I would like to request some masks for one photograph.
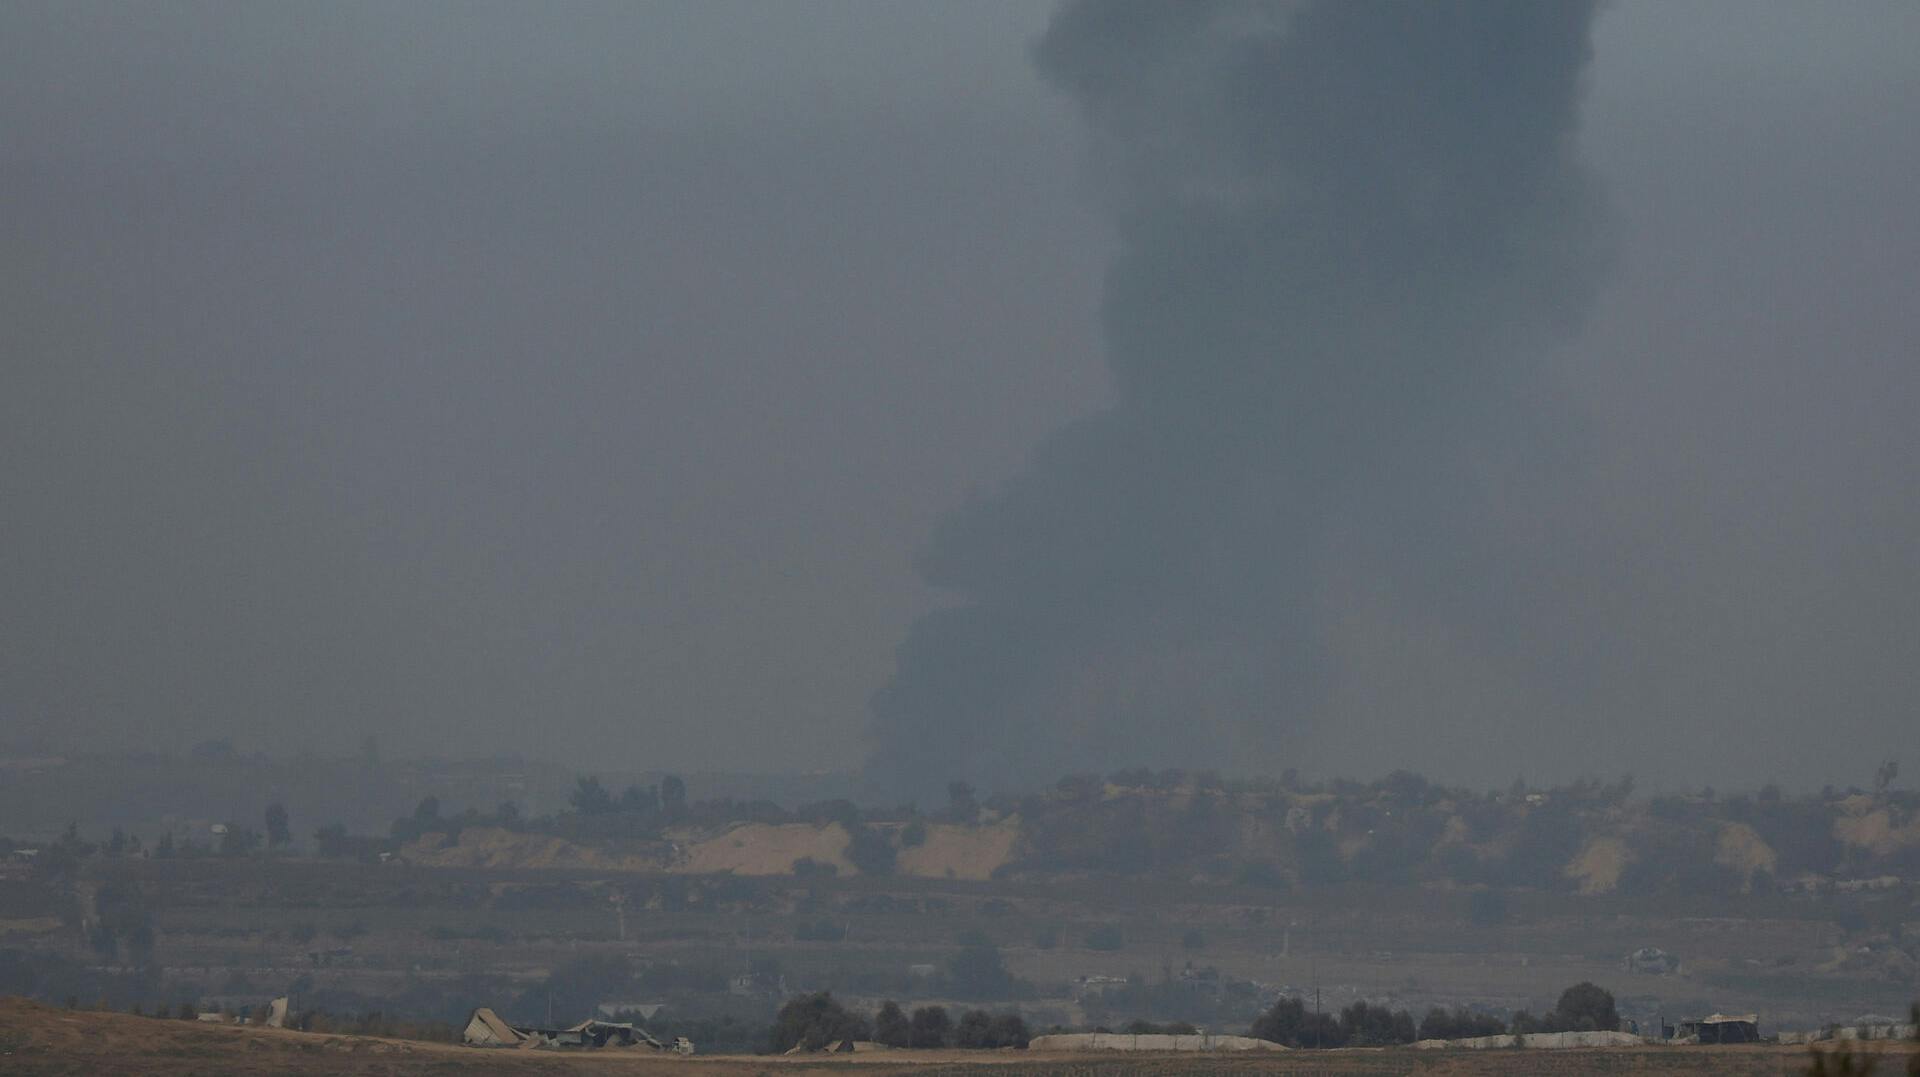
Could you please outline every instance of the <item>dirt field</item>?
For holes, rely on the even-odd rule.
[[[669,832],[672,841],[623,849],[620,842],[584,844],[546,835],[521,833],[490,827],[468,827],[450,844],[441,834],[431,834],[404,847],[398,857],[407,863],[436,868],[527,870],[549,869],[690,874],[729,873],[742,876],[777,876],[789,874],[795,861],[803,857],[832,868],[843,878],[860,874],[846,855],[849,835],[841,825],[741,823],[721,831],[691,830]],[[1010,860],[1021,836],[1017,822],[986,826],[928,825],[923,843],[902,849],[895,873],[907,877],[985,881]]]
[[[828,1074],[1007,1077],[1169,1077],[1176,1074],[1361,1076],[1418,1073],[1435,1077],[1518,1077],[1522,1075],[1663,1074],[1794,1074],[1805,1069],[1805,1049],[1774,1047],[1465,1052],[1417,1052],[1410,1050],[1357,1050],[1242,1057],[1205,1056],[1043,1055],[1017,1051],[890,1053],[837,1059],[739,1056],[678,1057],[608,1051],[572,1054],[477,1050],[445,1044],[207,1025],[118,1014],[63,1010],[13,998],[0,998],[0,1072],[8,1075],[187,1074],[333,1074],[396,1077],[431,1074],[673,1073],[685,1077],[809,1077]],[[1879,1072],[1891,1077],[1900,1071],[1907,1047],[1895,1043],[1887,1053]]]

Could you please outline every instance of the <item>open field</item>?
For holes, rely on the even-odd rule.
[[[1159,980],[1190,962],[1279,993],[1304,993],[1317,983],[1330,1008],[1364,997],[1419,1011],[1433,1004],[1545,1009],[1566,985],[1589,979],[1670,1018],[1698,1011],[1760,1012],[1768,1029],[1812,1028],[1867,1012],[1904,1014],[1914,983],[1825,967],[1848,934],[1834,919],[1841,903],[1787,895],[1646,899],[1510,892],[1499,923],[1475,923],[1465,894],[1436,887],[1345,887],[1295,892],[1095,877],[981,881],[898,878],[691,877],[625,872],[206,859],[96,861],[83,879],[94,892],[137,894],[150,913],[162,983],[116,1004],[172,1005],[207,994],[299,994],[311,1005],[341,1010],[373,1008],[452,1021],[476,1004],[501,1004],[541,986],[560,965],[598,956],[645,968],[735,976],[753,960],[778,961],[790,992],[825,988],[869,1008],[888,996],[907,1002],[959,1002],[906,973],[913,965],[945,967],[966,933],[992,939],[1010,972],[1035,986],[1022,1002],[1038,1025],[1120,1023],[1134,1016],[1182,1017],[1222,1030],[1242,1031],[1261,1002],[1249,997],[1237,1009],[1155,1014],[1120,1005],[1101,1012],[1087,978]],[[21,880],[15,916],[42,916],[52,932],[18,933],[16,943],[99,962],[45,910],[55,908],[53,891]],[[1623,955],[1648,944],[1685,956],[1683,973],[1659,975],[1623,969]],[[589,998],[681,998],[696,986],[668,980]],[[1120,929],[1120,946],[1096,949],[1087,938],[1105,925]],[[838,937],[807,936],[824,921]],[[391,1000],[411,990],[408,1009]]]
[[[1790,1074],[1802,1071],[1806,1049],[1772,1046],[1701,1048],[1674,1047],[1553,1051],[1419,1052],[1408,1049],[1301,1052],[1253,1057],[928,1051],[884,1053],[853,1058],[726,1056],[682,1058],[649,1053],[485,1051],[438,1043],[220,1026],[51,1007],[15,998],[0,998],[0,1071],[11,1075],[156,1074],[335,1074],[398,1077],[431,1074],[673,1073],[686,1077],[802,1077],[833,1073],[1037,1077],[1098,1074],[1347,1075],[1425,1074],[1440,1077],[1516,1077],[1523,1074]],[[1883,1055],[1881,1073],[1896,1073],[1909,1048],[1902,1044],[1869,1044]]]
[[[1407,1014],[1391,1031],[1355,1042],[1405,1042],[1432,1007],[1497,1022],[1538,1019],[1571,985],[1592,982],[1618,1002],[1604,1025],[1649,1031],[1711,1013],[1756,1013],[1763,1034],[1885,1023],[1920,996],[1920,864],[1906,856],[1920,799],[1829,791],[1816,798],[1628,798],[1625,785],[1481,794],[1441,789],[1410,775],[1306,789],[1270,784],[1232,789],[1175,774],[1063,780],[1058,789],[987,807],[962,796],[944,813],[866,812],[843,800],[796,809],[713,801],[665,809],[657,791],[631,788],[609,807],[525,821],[509,810],[444,817],[432,795],[381,838],[316,831],[314,850],[139,846],[123,832],[94,844],[75,831],[0,861],[0,991],[102,1011],[245,1012],[285,994],[309,1031],[444,1040],[481,1004],[522,1025],[624,1016],[663,1036],[688,1036],[705,1055],[752,1051],[775,1041],[778,1010],[791,999],[826,991],[852,1022],[872,1022],[886,1002],[1050,1031],[1175,1026],[1238,1034],[1280,999],[1309,999],[1331,1016],[1361,1004]]]

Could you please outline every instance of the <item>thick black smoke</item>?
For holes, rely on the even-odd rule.
[[[1511,501],[1543,480],[1562,421],[1530,375],[1588,304],[1595,276],[1595,196],[1573,149],[1592,3],[1258,3],[1083,0],[1063,7],[1036,50],[1043,75],[1078,104],[1092,135],[1094,174],[1121,244],[1107,281],[1103,320],[1118,403],[1051,436],[1020,475],[942,522],[922,557],[923,576],[959,601],[919,621],[899,650],[897,674],[874,698],[872,776],[879,785],[920,792],[956,776],[998,787],[1119,764],[1249,767],[1306,761],[1324,730],[1356,719],[1351,625],[1369,618],[1472,641],[1468,649],[1523,653],[1534,645],[1510,612],[1524,572],[1512,570]]]

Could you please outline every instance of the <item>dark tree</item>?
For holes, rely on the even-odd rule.
[[[918,1048],[937,1048],[947,1045],[951,1028],[951,1020],[947,1010],[940,1006],[927,1006],[914,1009],[911,1018],[911,1046]]]
[[[1298,996],[1280,999],[1264,1014],[1254,1022],[1249,1032],[1251,1036],[1295,1048],[1338,1047],[1344,1043],[1344,1035],[1340,1025],[1331,1015],[1312,1012]]]
[[[1915,1030],[1912,1038],[1916,1045],[1920,1045],[1920,1001],[1915,1001],[1910,1008],[1910,1022]],[[1920,1048],[1909,1054],[1907,1066],[1907,1071],[1910,1077],[1920,1077]]]
[[[973,786],[963,781],[953,781],[948,786],[949,804],[949,816],[954,822],[968,824],[976,823],[980,812],[980,806]]]
[[[967,1010],[954,1027],[953,1046],[965,1049],[993,1049],[1005,1047],[1026,1048],[1030,1039],[1030,1035],[1024,1021],[1017,1013],[1009,1012],[996,1017],[981,1010]]]
[[[954,1046],[964,1049],[982,1049],[994,1046],[992,1018],[984,1011],[975,1009],[964,1011],[954,1029]]]
[[[795,810],[795,817],[800,820],[818,825],[837,823],[850,833],[854,832],[861,824],[860,808],[850,800],[841,798],[805,803]]]
[[[438,822],[441,817],[441,805],[437,796],[430,795],[424,798],[417,805],[412,817],[417,821],[423,823]]]
[[[635,784],[627,787],[620,796],[619,811],[623,813],[650,815],[658,811],[659,805],[659,797],[655,787],[645,787]]]
[[[162,859],[171,859],[175,854],[175,845],[173,837],[170,831],[165,831],[157,841],[154,851],[154,857]]]
[[[893,874],[898,854],[886,836],[876,829],[856,823],[851,829],[851,839],[846,854],[848,859],[865,875],[881,876]]]
[[[1031,1036],[1025,1021],[1018,1013],[1008,1012],[995,1017],[993,1023],[993,1038],[995,1047],[1011,1047],[1023,1049],[1028,1047]]]
[[[588,775],[577,778],[575,790],[569,795],[569,801],[574,810],[583,816],[598,816],[614,813],[615,801],[596,776]]]
[[[267,844],[270,849],[276,849],[291,843],[291,836],[287,811],[281,803],[276,802],[266,806],[264,818]]]
[[[667,774],[659,784],[659,796],[662,812],[670,821],[682,818],[687,811],[687,792],[685,782],[677,776]]]
[[[1896,760],[1888,759],[1877,769],[1874,778],[1874,790],[1876,794],[1884,794],[1890,785],[1897,779],[1899,772],[1899,766]]]
[[[850,1013],[831,997],[829,991],[797,996],[781,1007],[770,1033],[770,1045],[777,1054],[799,1045],[804,1050],[818,1050],[837,1040],[867,1038],[870,1033],[863,1020]]]
[[[1613,994],[1589,982],[1583,982],[1565,989],[1547,1020],[1552,1031],[1617,1031],[1620,1022]]]
[[[911,1024],[906,1014],[896,1002],[888,1000],[879,1008],[874,1020],[874,1035],[877,1042],[887,1046],[904,1048],[911,1045]]]
[[[1476,1013],[1464,1008],[1457,1008],[1450,1011],[1437,1007],[1429,1010],[1419,1025],[1418,1034],[1421,1039],[1460,1039],[1500,1035],[1507,1032],[1505,1023],[1493,1015]]]
[[[925,820],[916,815],[907,824],[901,831],[900,838],[902,847],[907,848],[919,847],[925,843],[928,832]]]
[[[989,938],[979,932],[968,932],[961,940],[961,948],[947,962],[953,995],[961,998],[978,999],[1004,999],[1014,994],[1015,980],[1006,968],[1000,953]]]
[[[1394,1011],[1359,1000],[1342,1010],[1339,1023],[1345,1042],[1355,1046],[1387,1046],[1414,1042],[1416,1033],[1411,1016],[1406,1011]]]
[[[70,821],[54,849],[64,857],[76,861],[91,856],[96,850],[96,846],[82,838],[78,829],[77,822]]]

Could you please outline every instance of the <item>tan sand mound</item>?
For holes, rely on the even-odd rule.
[[[1727,824],[1721,828],[1716,842],[1715,863],[1741,875],[1743,892],[1751,891],[1753,876],[1761,872],[1774,873],[1777,865],[1777,854],[1750,825],[1735,822]]]
[[[1843,815],[1835,821],[1834,830],[1835,836],[1849,845],[1864,848],[1878,856],[1892,855],[1910,846],[1920,846],[1920,817],[1902,826],[1895,825],[1892,815],[1886,808],[1876,810]],[[1866,798],[1849,798],[1847,806],[1859,806],[1853,803]]]
[[[822,865],[833,865],[842,876],[858,873],[845,854],[851,836],[838,822],[825,825],[744,823],[733,827],[718,836],[686,847],[683,859],[671,869],[677,872],[700,874],[776,875],[792,873],[794,863],[804,857]]]
[[[666,868],[666,857],[578,844],[555,836],[515,832],[496,828],[472,827],[463,830],[456,841],[448,843],[442,834],[428,834],[402,848],[397,857],[409,863],[432,867],[508,869],[533,869],[578,868],[629,871],[657,871]]]
[[[902,849],[897,857],[898,873],[919,877],[989,880],[996,870],[1011,860],[1021,835],[1021,829],[1017,816],[995,824],[977,827],[949,824],[928,824],[925,842],[918,846]]]
[[[1593,839],[1563,870],[1564,876],[1578,883],[1580,894],[1593,895],[1609,893],[1615,889],[1625,868],[1632,860],[1631,852],[1624,841],[1613,836]]]

